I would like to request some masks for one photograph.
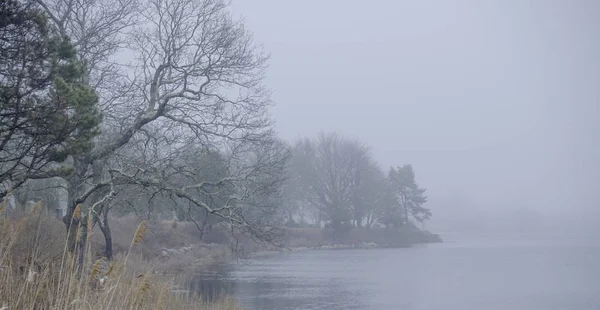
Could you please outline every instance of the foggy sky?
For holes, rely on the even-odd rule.
[[[464,204],[483,210],[498,210],[513,207],[529,207],[541,212],[559,213],[574,210],[582,214],[600,210],[600,125],[600,1],[444,0],[433,1],[265,0],[233,0],[233,13],[243,16],[248,27],[272,55],[267,81],[276,105],[272,110],[280,135],[288,141],[322,131],[338,131],[361,139],[372,147],[374,156],[386,170],[389,165],[413,164],[419,183],[427,189],[434,214],[447,214]]]

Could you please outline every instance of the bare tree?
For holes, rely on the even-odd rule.
[[[52,18],[57,28],[64,34],[72,38],[90,69],[88,82],[99,92],[104,115],[103,132],[92,151],[85,155],[74,158],[75,173],[69,178],[70,190],[70,203],[64,220],[68,227],[85,223],[72,218],[76,205],[84,202],[93,209],[94,223],[107,227],[108,202],[115,194],[114,187],[135,185],[150,188],[187,200],[196,206],[227,218],[231,224],[253,231],[257,229],[230,206],[211,207],[190,194],[190,190],[204,190],[213,183],[184,178],[188,183],[184,185],[167,182],[169,173],[177,173],[179,167],[173,167],[188,145],[201,145],[229,152],[234,176],[219,183],[245,180],[258,171],[265,171],[271,163],[262,159],[255,168],[243,167],[239,158],[245,149],[269,146],[272,139],[271,122],[268,117],[269,95],[262,85],[267,58],[240,21],[233,20],[227,10],[227,2],[220,0],[142,0],[136,1],[118,0],[106,1],[84,0],[38,0]],[[158,162],[151,165],[136,163],[132,152],[148,145],[147,140],[155,144],[146,150],[149,156],[153,151]]]
[[[342,230],[344,225],[349,225],[354,218],[353,210],[358,211],[359,207],[354,205],[357,201],[356,193],[359,189],[359,183],[357,177],[361,167],[369,164],[369,153],[368,148],[356,140],[348,139],[336,134],[322,134],[315,140],[304,139],[298,142],[295,147],[293,162],[297,170],[293,172],[300,176],[301,182],[299,188],[302,192],[302,199],[320,210],[333,229],[334,234]],[[361,221],[365,215],[360,215]]]
[[[112,164],[112,171],[127,179],[132,183],[144,188],[151,196],[162,197],[169,197],[172,207],[182,211],[185,218],[195,223],[200,231],[204,231],[208,215],[221,217],[223,223],[233,232],[241,232],[253,237],[258,241],[275,241],[275,231],[278,225],[276,216],[279,200],[281,184],[286,177],[286,168],[289,155],[289,150],[285,144],[274,137],[265,136],[258,140],[235,140],[219,144],[224,147],[221,150],[204,146],[190,146],[174,141],[178,139],[186,140],[184,132],[177,136],[163,141],[155,139],[153,135],[147,137],[151,140],[146,141],[128,155],[118,151],[118,161]]]
[[[380,210],[383,206],[386,188],[385,183],[385,176],[375,161],[368,157],[363,157],[362,160],[358,161],[354,170],[353,179],[353,187],[351,209],[354,221],[357,228],[361,227],[365,219],[367,219],[365,226],[370,228],[375,221]]]

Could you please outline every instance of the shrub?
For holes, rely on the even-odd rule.
[[[109,262],[102,258],[97,259],[92,255],[94,242],[89,242],[87,259],[79,275],[74,257],[66,250],[64,225],[57,220],[33,213],[17,219],[0,218],[0,228],[2,232],[0,245],[0,308],[19,309],[167,309],[241,309],[236,301],[226,297],[214,303],[207,303],[199,296],[192,294],[187,296],[172,293],[174,278],[155,274],[151,268],[141,271],[145,266],[131,256],[132,250],[142,246],[149,231],[144,232],[144,224],[139,225],[129,236],[128,251],[121,253],[114,261]]]

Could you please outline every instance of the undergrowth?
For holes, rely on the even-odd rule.
[[[2,214],[4,208],[0,208],[0,231],[2,235],[0,242],[0,310],[24,309],[39,310],[46,309],[50,310],[67,309],[77,310],[90,309],[213,309],[217,310],[242,309],[234,299],[224,296],[217,301],[208,303],[200,296],[192,294],[176,294],[172,291],[174,278],[156,274],[151,267],[138,265],[139,260],[134,257],[133,250],[143,245],[148,223],[143,220],[132,235],[128,250],[119,255],[112,261],[108,261],[104,258],[95,256],[91,248],[92,242],[87,242],[88,246],[85,261],[81,267],[77,266],[76,257],[67,250],[64,223],[41,214],[39,202],[31,213],[15,219]],[[91,229],[85,238],[92,239],[94,233]],[[7,206],[3,201],[2,206]]]

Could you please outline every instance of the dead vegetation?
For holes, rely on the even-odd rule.
[[[185,231],[185,224],[174,227],[168,223],[155,223],[141,222],[136,225],[116,225],[124,229],[116,234],[120,250],[114,261],[110,262],[94,253],[101,253],[97,242],[89,242],[85,263],[79,269],[73,255],[66,250],[64,225],[58,220],[33,212],[17,219],[1,216],[0,221],[0,229],[2,236],[0,243],[0,309],[207,309],[241,309],[236,301],[227,297],[220,298],[217,302],[208,303],[199,296],[192,294],[176,294],[172,292],[176,275],[166,275],[160,271],[162,266],[176,274],[178,264],[190,266],[190,262],[200,264],[194,256],[211,249],[211,246],[198,246],[185,255],[170,257],[161,257],[162,252],[152,246],[162,245],[165,239],[170,241],[164,245],[177,246],[193,240],[193,234],[179,233]],[[92,241],[96,234],[93,230],[87,237]],[[174,238],[168,238],[163,234],[173,234]]]

